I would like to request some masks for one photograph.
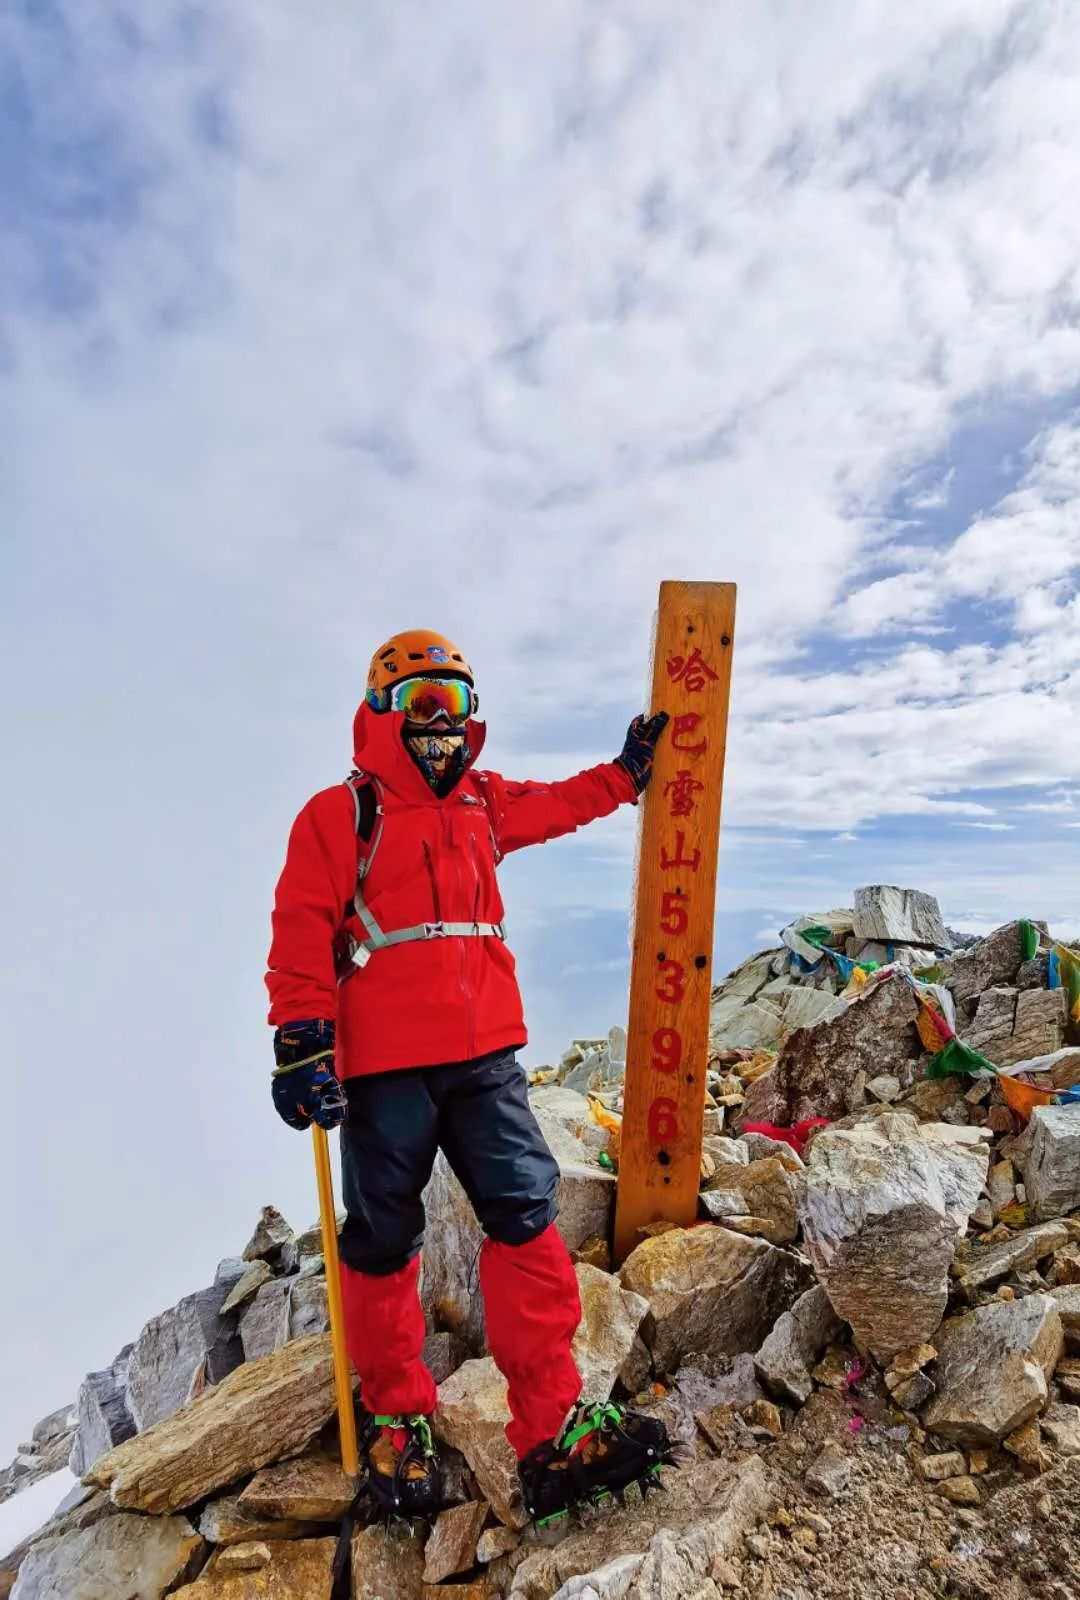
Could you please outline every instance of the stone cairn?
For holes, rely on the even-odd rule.
[[[576,1261],[584,1314],[575,1349],[589,1396],[618,1396],[665,1419],[682,1463],[663,1496],[591,1513],[542,1538],[526,1527],[505,1428],[507,1391],[487,1352],[473,1269],[480,1234],[463,1192],[440,1155],[425,1198],[429,1223],[422,1284],[449,1502],[431,1527],[359,1526],[351,1545],[354,1600],[552,1600],[717,1600],[725,1591],[766,1596],[1075,1596],[1080,1465],[1080,1091],[1080,958],[1039,923],[1018,920],[979,940],[950,933],[930,895],[872,885],[857,891],[853,908],[801,918],[714,988],[698,1227],[651,1226],[617,1272],[609,1255],[627,1039],[576,1040],[558,1065],[532,1074],[531,1100],[561,1169],[559,1226]],[[267,1206],[243,1254],[220,1262],[212,1283],[154,1318],[108,1365],[86,1375],[75,1404],[45,1417],[0,1476],[0,1501],[68,1462],[81,1482],[47,1523],[0,1562],[0,1600],[324,1598],[352,1485],[339,1471],[323,1258],[317,1226],[299,1234]]]

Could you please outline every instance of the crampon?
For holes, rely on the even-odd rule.
[[[366,1487],[377,1510],[391,1517],[406,1519],[435,1515],[442,1506],[442,1488],[438,1458],[428,1418],[422,1415],[402,1416],[370,1416],[360,1449],[366,1469]]]
[[[538,1446],[518,1464],[525,1508],[537,1527],[545,1527],[579,1507],[598,1504],[611,1497],[621,1499],[627,1487],[636,1483],[643,1493],[662,1487],[658,1478],[663,1465],[675,1465],[665,1424],[661,1421],[610,1403],[583,1403],[579,1404],[560,1436]]]

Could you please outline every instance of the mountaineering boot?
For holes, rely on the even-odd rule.
[[[368,1487],[378,1508],[390,1515],[404,1518],[433,1515],[440,1509],[442,1500],[439,1462],[428,1418],[422,1415],[398,1416],[370,1416],[362,1445]]]
[[[657,1486],[661,1466],[674,1464],[665,1423],[610,1402],[580,1402],[559,1437],[538,1445],[518,1465],[525,1509],[539,1528],[579,1505],[597,1503],[636,1482],[645,1490]]]

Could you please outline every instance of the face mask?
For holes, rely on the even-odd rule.
[[[469,751],[464,732],[455,730],[416,732],[406,727],[403,739],[408,752],[433,790],[440,794],[448,793],[460,778],[468,761]]]

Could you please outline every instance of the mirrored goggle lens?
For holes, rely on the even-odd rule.
[[[417,678],[394,684],[391,693],[391,709],[404,713],[408,721],[419,724],[431,722],[441,715],[446,716],[452,724],[457,725],[467,720],[472,713],[474,701],[471,686],[459,679],[423,679]]]

